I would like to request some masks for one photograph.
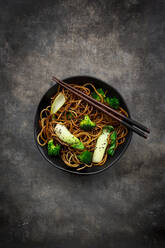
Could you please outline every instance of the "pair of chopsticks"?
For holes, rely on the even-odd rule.
[[[99,110],[118,121],[125,126],[133,131],[139,135],[144,138],[145,138],[149,137],[143,131],[150,133],[150,130],[142,124],[134,120],[123,115],[117,111],[110,107],[96,100],[82,92],[66,83],[60,80],[53,76],[52,79],[54,81],[63,87],[79,97],[87,102]]]

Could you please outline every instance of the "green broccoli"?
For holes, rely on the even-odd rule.
[[[107,151],[110,156],[113,156],[114,152],[115,152],[116,144],[117,133],[115,130],[111,135],[110,137],[111,141],[110,147],[109,147],[108,151]]]
[[[104,97],[105,97],[105,94],[102,88],[98,88],[100,89],[97,89],[97,92]]]
[[[92,152],[90,152],[86,150],[87,151],[83,151],[79,156],[78,154],[78,157],[80,161],[81,162],[86,164],[90,164],[92,160],[92,154],[93,156]]]
[[[99,96],[96,92],[92,92],[91,95],[95,100],[100,101],[100,97]]]
[[[80,128],[84,130],[89,131],[94,127],[96,126],[95,122],[92,122],[87,114],[86,116],[85,114],[84,121],[83,119],[80,123]]]
[[[118,99],[116,97],[110,98],[111,97],[106,97],[104,101],[107,103],[108,103],[109,106],[115,109],[118,109],[119,108],[119,104],[120,104]]]
[[[109,148],[107,152],[108,152],[108,155],[113,156],[115,151],[114,149]]]
[[[110,139],[111,137],[111,143],[115,143],[116,141],[117,136],[117,132],[115,131],[111,134]]]
[[[61,147],[59,144],[55,145],[54,146],[53,139],[52,139],[48,141],[48,155],[55,156],[59,155],[59,154]]]
[[[100,97],[95,91],[93,92],[92,92],[91,96],[98,101],[100,101]],[[102,88],[98,88],[100,89],[97,89],[98,93],[104,97],[102,98],[105,98],[105,94]]]

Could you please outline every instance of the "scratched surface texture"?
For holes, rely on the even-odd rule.
[[[46,0],[5,0],[0,2],[0,97],[1,101],[0,110],[0,247],[57,248],[101,248],[144,248],[161,248],[165,247],[164,179],[165,153],[165,86],[164,82],[165,70],[164,62],[165,56],[164,16],[165,10],[164,1],[116,0],[97,1],[83,0],[54,1]],[[43,94],[49,89],[52,84],[50,80],[53,74],[60,78],[76,75],[90,75],[100,78],[118,89],[126,100],[133,117],[142,122],[151,128],[151,134],[148,140],[144,140],[135,134],[128,149],[118,164],[104,173],[93,176],[77,176],[64,173],[50,166],[40,155],[34,143],[33,136],[33,121],[36,108]]]

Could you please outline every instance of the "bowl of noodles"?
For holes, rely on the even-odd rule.
[[[34,138],[38,148],[43,157],[52,165],[59,169],[76,174],[81,174],[86,175],[95,174],[103,171],[115,164],[122,156],[125,152],[130,143],[132,136],[132,131],[128,129],[117,121],[98,110],[68,90],[55,83],[44,95],[39,103],[35,116],[34,125]],[[75,76],[62,80],[66,83],[103,103],[109,105],[124,115],[130,117],[129,111],[125,101],[119,92],[113,87],[99,79],[88,76]]]

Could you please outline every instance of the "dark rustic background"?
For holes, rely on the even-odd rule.
[[[0,184],[0,247],[71,248],[92,248],[126,248],[130,247],[139,248],[165,247],[164,179],[165,123],[165,91],[164,76],[165,42],[164,29],[165,1],[115,0],[98,1],[82,0],[55,1],[45,0],[0,0],[0,97],[1,101],[0,108],[0,149],[1,153]],[[130,146],[118,165],[99,175],[86,177],[82,177],[63,173],[52,167],[41,157],[34,143],[33,136],[33,121],[36,108],[41,97],[49,88],[52,84],[50,80],[53,74],[60,78],[83,74],[94,76],[104,80],[119,90],[128,103],[132,116],[151,128],[151,134],[148,141],[134,135]]]

